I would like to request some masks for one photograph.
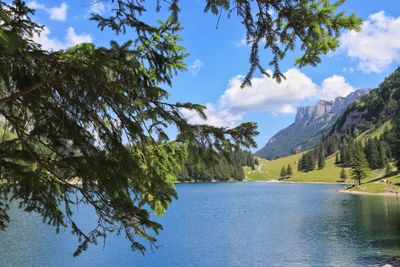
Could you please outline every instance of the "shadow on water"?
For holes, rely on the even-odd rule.
[[[356,259],[355,264],[363,266],[372,266],[370,265],[377,266],[382,266],[388,264],[392,265],[393,266],[400,266],[400,257],[399,257],[383,255],[381,256],[369,256],[363,257]]]
[[[385,249],[400,249],[400,240],[398,239],[381,239],[383,240],[379,240],[371,241],[369,244],[373,246],[377,246],[381,247]]]

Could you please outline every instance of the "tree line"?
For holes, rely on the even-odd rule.
[[[303,154],[299,160],[298,165],[298,170],[305,172],[312,171],[316,169],[322,169],[326,166],[325,159],[328,157],[335,156],[335,164],[343,168],[339,177],[344,180],[347,179],[347,174],[344,168],[351,168],[351,176],[360,184],[362,179],[366,178],[368,169],[381,169],[386,168],[386,173],[391,171],[390,163],[395,162],[397,169],[400,170],[400,120],[398,119],[393,122],[393,129],[386,128],[381,136],[365,139],[357,139],[361,131],[353,130],[340,134],[332,134],[326,138],[314,149]]]
[[[258,160],[252,155],[250,151],[236,150],[230,153],[219,153],[211,154],[205,157],[200,157],[196,154],[190,153],[188,157],[180,162],[180,168],[178,168],[176,173],[177,181],[184,182],[193,182],[226,181],[231,180],[240,181],[245,178],[243,167],[250,167],[254,170],[256,165],[258,165]],[[205,152],[204,150],[199,153]]]
[[[281,179],[285,179],[289,178],[293,176],[293,172],[292,168],[290,164],[289,163],[287,167],[283,166],[281,169],[280,173],[280,177]]]

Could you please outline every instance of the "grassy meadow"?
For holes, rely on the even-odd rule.
[[[352,184],[351,173],[350,168],[345,168],[348,177],[345,181],[340,178],[341,168],[340,166],[335,165],[335,155],[326,159],[326,167],[322,169],[315,169],[314,171],[306,172],[299,172],[297,169],[298,162],[304,152],[272,160],[269,160],[258,158],[259,164],[253,171],[249,166],[244,168],[246,180],[251,181],[267,181],[279,179],[281,169],[284,165],[286,167],[290,164],[293,171],[292,177],[282,180],[288,182],[321,183],[344,183]],[[363,180],[361,185],[348,190],[370,193],[382,193],[399,190],[400,194],[400,175],[395,172],[388,174],[385,173],[386,169],[380,169],[376,170],[369,170],[367,178]],[[391,128],[392,126],[389,121],[378,128],[373,130],[367,131],[361,134],[357,138],[364,141],[370,138],[378,137],[383,134],[385,128]],[[381,182],[384,178],[387,182]]]

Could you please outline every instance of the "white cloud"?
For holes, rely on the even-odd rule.
[[[304,100],[313,100],[317,101],[317,99],[333,100],[338,96],[346,96],[355,89],[342,76],[334,75],[323,80],[320,86],[314,83],[307,75],[296,69],[289,69],[284,74],[287,78],[280,83],[278,83],[273,79],[266,76],[259,78],[252,78],[252,87],[241,88],[242,76],[236,76],[230,80],[226,89],[215,104],[211,103],[207,103],[205,112],[207,116],[207,120],[203,120],[199,115],[192,111],[186,110],[181,111],[191,124],[206,124],[214,126],[225,127],[231,128],[238,125],[242,120],[246,112],[258,111],[265,112],[269,112],[273,115],[295,113],[298,106],[302,104]]]
[[[238,125],[239,121],[241,121],[243,117],[242,113],[235,114],[226,109],[221,109],[217,107],[210,103],[208,103],[204,106],[206,106],[205,113],[207,117],[207,120],[202,119],[197,113],[191,110],[185,109],[181,111],[183,115],[187,118],[190,124],[205,124],[217,127],[224,127],[231,128]]]
[[[42,48],[49,51],[53,50],[55,51],[63,49],[65,49],[74,45],[85,42],[92,42],[92,38],[91,35],[87,34],[80,34],[82,35],[76,34],[76,33],[73,27],[69,27],[63,41],[61,41],[56,38],[52,38],[50,37],[51,31],[46,27],[45,26],[43,31],[42,31],[40,35],[36,35],[33,37],[33,41],[42,45]]]
[[[103,15],[109,13],[111,10],[112,9],[110,5],[99,1],[93,2],[95,3],[90,4],[89,8],[89,12],[92,13]]]
[[[345,50],[348,56],[358,61],[358,68],[367,73],[373,72],[378,73],[383,71],[393,63],[400,63],[400,17],[395,18],[386,15],[383,10],[369,16],[368,20],[364,21],[360,32],[350,31],[342,35],[341,40],[342,45],[341,49]]]
[[[243,36],[240,40],[233,43],[235,46],[240,47],[247,47],[251,46],[254,41],[255,40],[250,40],[248,43],[246,36]],[[265,39],[262,39],[258,42],[263,45],[265,44]]]
[[[234,45],[238,47],[242,47],[249,46],[249,43],[248,45],[245,35],[243,38],[238,41],[234,42]]]
[[[202,61],[198,59],[197,59],[189,66],[188,70],[189,68],[189,70],[194,76],[198,74],[201,69],[204,65]]]
[[[336,75],[334,75],[330,77],[325,79],[322,83],[320,91],[321,91],[320,95],[320,99],[328,100],[330,101],[334,100],[337,96],[341,96],[344,97],[354,91],[354,88],[346,81],[344,77]]]
[[[355,70],[353,67],[346,67],[342,69],[344,73],[345,72],[348,72],[352,74],[356,71]]]
[[[318,87],[311,79],[297,69],[290,69],[283,74],[287,77],[281,83],[277,83],[274,79],[265,76],[261,78],[253,78],[251,87],[241,89],[242,78],[241,76],[237,76],[230,80],[228,87],[219,100],[221,106],[230,110],[234,110],[239,112],[248,111],[265,111],[281,113],[292,113],[296,111],[296,106],[301,102],[305,100],[316,96]]]
[[[60,21],[65,21],[67,16],[67,11],[68,7],[66,3],[63,2],[59,7],[55,7],[49,8],[47,12],[49,13],[50,17],[50,19]]]
[[[92,42],[92,38],[90,34],[80,34],[82,35],[76,34],[76,33],[73,27],[69,27],[67,30],[67,33],[65,38],[68,46],[72,46],[81,43],[88,43]]]
[[[35,1],[32,1],[28,3],[28,7],[38,10],[42,10],[48,13],[50,18],[50,19],[58,21],[65,21],[67,17],[67,15],[68,5],[64,2],[62,2],[60,6],[48,7],[47,7],[43,4],[41,4]]]
[[[46,8],[46,6],[42,4],[40,4],[35,1],[32,1],[28,3],[28,7],[32,9],[39,10],[45,10]]]

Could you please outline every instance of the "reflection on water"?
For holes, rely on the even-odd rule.
[[[107,239],[105,248],[101,245],[92,248],[77,259],[71,256],[77,243],[67,230],[59,235],[54,235],[54,229],[42,224],[40,219],[36,216],[13,211],[14,223],[9,231],[0,234],[0,266],[247,266],[363,266],[391,264],[400,267],[400,199],[389,197],[359,196],[335,192],[340,186],[332,185],[314,185],[254,183],[226,183],[222,184],[188,184],[178,185],[179,200],[173,203],[166,216],[157,219],[163,224],[164,230],[159,237],[159,249],[153,252],[149,250],[145,256],[130,251],[127,241],[121,237]],[[93,222],[92,213],[83,207],[78,215],[82,224],[88,225]]]

